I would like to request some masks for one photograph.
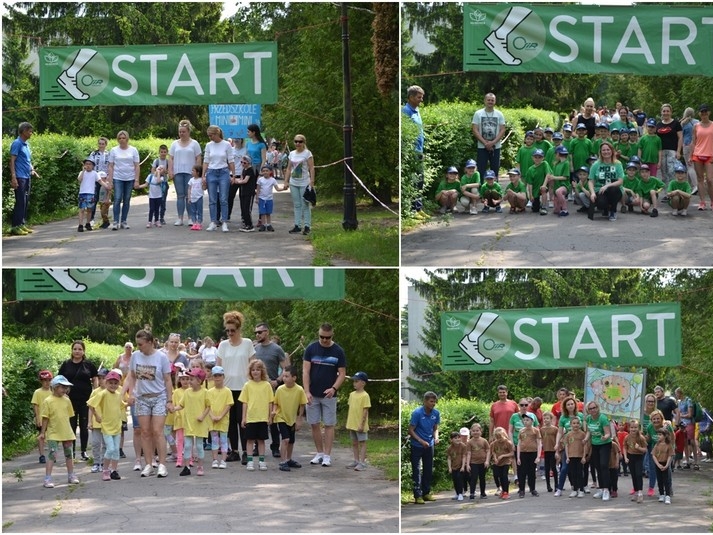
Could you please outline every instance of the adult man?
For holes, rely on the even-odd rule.
[[[11,234],[18,236],[27,235],[33,231],[26,226],[26,220],[30,191],[30,179],[32,175],[38,176],[31,163],[31,151],[27,142],[33,133],[33,126],[28,122],[21,122],[18,127],[18,136],[12,143],[10,149],[10,161],[11,187],[15,193],[15,203],[13,211]]]
[[[311,427],[313,438],[317,452],[310,464],[321,464],[326,467],[331,466],[331,453],[334,437],[334,428],[336,424],[337,392],[346,377],[346,358],[343,349],[333,341],[333,327],[328,323],[323,323],[319,329],[319,340],[310,344],[305,350],[303,358],[303,385],[308,401],[306,409],[307,421]],[[324,423],[324,438],[320,428],[320,422]]]
[[[665,396],[663,386],[657,385],[654,388],[654,395],[656,398],[656,403],[657,409],[663,413],[664,419],[670,421],[674,427],[678,422],[678,406],[675,400],[669,396]]]
[[[695,404],[691,398],[685,395],[681,388],[677,387],[674,392],[675,396],[678,401],[678,407],[680,419],[680,423],[685,426],[686,440],[684,452],[684,458],[683,469],[691,469],[689,462],[692,452],[694,461],[693,466],[695,470],[699,469],[698,459],[699,444],[695,437],[695,425],[694,414]]]
[[[418,108],[423,100],[425,92],[420,86],[414,85],[407,88],[407,102],[402,109],[402,113],[412,120],[419,128],[419,134],[415,141],[414,148],[416,156],[420,163],[416,186],[418,191],[422,192],[424,184],[423,160],[425,139],[422,120]],[[419,197],[412,202],[412,209],[419,216],[423,214],[422,209],[423,208],[422,199]]]
[[[268,376],[274,392],[282,383],[278,370],[290,364],[287,360],[283,349],[276,343],[270,339],[270,333],[268,323],[259,323],[255,328],[255,356],[265,364]],[[273,422],[270,426],[271,442],[270,447],[273,457],[280,458],[280,442],[279,429],[277,423]]]
[[[519,410],[518,404],[513,400],[508,399],[508,388],[504,385],[498,385],[497,390],[498,400],[491,405],[490,411],[489,432],[488,436],[491,441],[495,427],[503,427],[506,431],[508,430],[511,416]]]
[[[409,431],[411,451],[411,460],[415,503],[423,504],[427,501],[436,501],[431,494],[431,487],[433,475],[434,448],[439,442],[439,435],[440,413],[435,407],[437,400],[437,396],[433,391],[429,391],[424,394],[422,406],[414,410],[411,415],[409,425]]]
[[[478,170],[481,176],[484,176],[489,163],[490,169],[494,171],[497,177],[499,172],[500,158],[501,140],[505,133],[505,120],[503,115],[499,110],[495,110],[496,97],[492,92],[485,95],[484,102],[485,106],[475,112],[472,122],[472,130],[477,142],[477,158]]]

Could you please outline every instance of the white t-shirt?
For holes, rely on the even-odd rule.
[[[218,353],[218,348],[214,346],[209,347],[202,346],[200,350],[200,354],[203,360],[208,364],[214,364],[216,360]]]
[[[155,174],[150,174],[147,178],[147,182],[150,178],[151,181],[149,185],[149,195],[148,195],[150,199],[162,198],[163,193],[162,189],[161,184],[163,180],[162,176]]]
[[[266,178],[261,176],[257,179],[258,193],[258,198],[264,200],[273,200],[273,188],[277,185],[277,181],[274,177],[270,177]]]
[[[148,356],[139,351],[134,351],[131,357],[129,367],[135,374],[136,380],[133,389],[132,395],[136,396],[150,394],[160,394],[166,391],[166,386],[163,375],[171,373],[171,366],[166,354],[157,349],[154,353]]]
[[[485,140],[490,141],[494,140],[497,136],[501,126],[505,125],[504,115],[498,110],[494,108],[492,112],[488,112],[483,108],[475,112],[472,123],[478,126],[481,135]],[[499,141],[494,148],[499,150],[501,147],[501,142]],[[484,144],[478,141],[478,148],[485,148]]]
[[[221,364],[225,372],[225,386],[231,390],[240,391],[248,379],[248,367],[250,358],[256,354],[251,340],[243,338],[240,344],[232,346],[229,339],[223,341],[219,344],[217,357],[223,360]]]
[[[305,149],[300,152],[295,150],[291,151],[289,155],[290,176],[289,181],[292,186],[307,186],[310,182],[310,170],[307,160],[313,156],[309,149]]]
[[[190,202],[194,203],[199,201],[203,199],[204,193],[202,186],[202,179],[194,177],[191,177],[188,182],[189,189],[190,193]]]
[[[171,145],[169,151],[169,155],[173,163],[173,175],[181,173],[191,174],[193,166],[196,165],[196,158],[202,154],[200,146],[197,141],[191,139],[188,145],[182,147],[180,140],[175,140]]]
[[[84,174],[81,181],[80,186],[79,194],[95,194],[95,183],[100,180],[97,172],[93,170],[89,171],[83,170]]]
[[[234,160],[235,166],[235,176],[241,176],[243,171],[242,158],[243,156],[247,155],[247,148],[243,146],[242,148],[238,149],[233,149]]]
[[[128,146],[127,149],[121,149],[118,145],[110,150],[108,161],[114,165],[113,179],[121,181],[133,181],[137,178],[136,173],[135,164],[139,164],[140,160],[138,150],[132,146]]]
[[[223,169],[228,167],[228,164],[234,162],[233,148],[227,141],[223,140],[217,142],[207,142],[205,150],[205,161],[208,165],[208,169]]]

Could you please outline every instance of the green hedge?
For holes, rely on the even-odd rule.
[[[434,490],[446,490],[453,484],[447,469],[446,449],[448,448],[450,432],[457,431],[462,427],[470,428],[473,423],[480,423],[483,429],[483,437],[488,438],[489,413],[491,403],[465,399],[439,399],[436,408],[440,411],[441,422],[439,428],[439,435],[440,441],[436,449],[434,461],[434,477],[432,486]],[[402,437],[401,460],[401,492],[406,493],[411,493],[413,489],[412,480],[412,471],[410,461],[410,443],[408,433],[408,429],[411,412],[422,404],[419,402],[401,403],[401,433]]]
[[[34,432],[34,418],[31,403],[33,392],[40,387],[38,372],[43,369],[49,369],[55,376],[61,364],[71,356],[71,342],[63,343],[29,340],[22,338],[2,337],[2,385],[7,394],[2,403],[2,438],[4,445]],[[105,366],[113,365],[117,357],[123,350],[123,346],[102,344],[85,340],[87,358],[99,367],[103,362]]]
[[[31,194],[28,215],[30,223],[45,220],[54,213],[60,213],[69,209],[76,209],[79,187],[77,176],[82,168],[82,162],[97,146],[97,137],[88,137],[78,138],[57,134],[35,134],[28,140],[32,153],[32,163],[41,178],[33,177],[31,184]],[[14,204],[14,193],[10,186],[10,146],[15,138],[3,137],[2,146],[2,174],[3,178],[2,199],[3,226],[9,225]],[[141,166],[141,175],[142,179],[150,173],[152,163],[158,156],[158,148],[162,144],[169,146],[173,140],[165,139],[147,138],[145,139],[131,139],[130,144],[139,150],[140,160],[144,162]],[[108,150],[117,145],[116,141],[110,139]],[[145,188],[134,193],[140,195],[148,193]]]

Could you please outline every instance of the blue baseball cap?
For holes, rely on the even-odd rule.
[[[555,152],[557,154],[563,155],[567,155],[569,154],[568,149],[563,145],[559,145],[561,146],[556,147]]]
[[[588,161],[594,161],[598,159],[598,156],[594,154],[592,154],[588,157]]]
[[[587,128],[585,124],[583,123],[578,123],[576,127],[577,130],[582,129],[586,130]]]
[[[655,119],[651,118],[652,119],[648,119],[646,123],[647,126],[656,126],[656,122]]]
[[[548,132],[552,133],[555,131],[550,127],[549,126],[545,128],[544,131],[546,133]]]
[[[630,157],[629,162],[632,163],[640,164],[641,161],[639,157],[635,155],[634,155]]]
[[[496,177],[495,172],[492,170],[487,170],[485,174],[485,179],[495,179]]]
[[[601,122],[595,126],[597,127],[595,128],[604,128],[608,130],[609,130],[609,125],[605,122]]]
[[[472,167],[476,167],[476,162],[472,159],[468,159],[465,164],[465,167],[468,168]]]
[[[455,173],[457,174],[458,173],[458,169],[454,166],[450,166],[447,171],[448,174]]]
[[[544,151],[541,149],[537,149],[533,152],[532,156],[539,156],[544,157]]]
[[[368,382],[368,376],[365,372],[361,371],[359,371],[352,375],[352,380],[360,380],[366,382]]]
[[[632,168],[637,169],[638,169],[637,163],[629,162],[626,167],[626,169]]]
[[[677,172],[681,172],[685,173],[687,170],[686,166],[679,162],[677,162],[674,167],[674,172],[679,173]]]
[[[225,372],[223,367],[221,366],[216,366],[218,365],[212,367],[211,370],[211,374],[214,375],[225,375]]]
[[[563,131],[572,131],[572,125],[569,123],[563,125]]]
[[[510,175],[516,175],[520,176],[521,174],[520,170],[517,168],[513,168],[509,170],[507,174]]]
[[[618,128],[612,128],[611,131],[611,133],[616,132],[617,132],[618,134],[619,130]]]
[[[588,175],[589,171],[589,168],[586,166],[582,166],[576,171],[583,171],[587,173]]]
[[[629,130],[629,134],[637,134],[638,136],[638,129],[636,128],[632,128],[630,129]]]
[[[531,136],[529,137],[534,137],[534,132],[532,131],[526,131],[525,136],[526,137]]]
[[[563,134],[560,132],[555,132],[552,137],[554,141],[555,140],[562,140],[563,138]]]
[[[63,375],[56,375],[51,381],[49,386],[54,387],[58,385],[69,386],[69,387],[73,386],[73,384],[67,380],[65,376]]]
[[[640,170],[645,170],[650,171],[648,164],[643,164],[640,166]]]

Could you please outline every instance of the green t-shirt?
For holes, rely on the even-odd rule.
[[[643,179],[639,180],[638,189],[637,193],[643,197],[649,198],[649,193],[653,190],[659,191],[665,187],[664,183],[659,179],[655,177],[650,177],[648,181],[644,181]]]
[[[447,180],[442,180],[439,184],[436,193],[436,198],[441,191],[453,190],[457,190],[459,193],[461,185],[460,181],[456,179],[456,180],[452,182],[448,182]]]
[[[622,186],[622,190],[627,189],[631,190],[633,193],[637,193],[638,189],[639,179],[636,175],[631,179],[627,173],[623,180]]]
[[[480,186],[480,195],[482,199],[490,192],[496,193],[500,196],[502,196],[502,189],[498,182],[493,181],[490,185],[487,181]]]
[[[522,180],[518,180],[516,184],[512,182],[509,183],[506,187],[506,192],[509,190],[514,192],[517,193],[526,193],[527,189],[526,190],[526,185]]]
[[[525,425],[519,411],[511,416],[510,420],[510,424],[513,428],[513,435],[511,438],[513,442],[514,446],[517,446],[519,438],[519,431],[525,427]],[[538,419],[534,413],[528,411],[527,413],[533,420],[533,427],[538,427],[539,425]]]
[[[526,184],[532,185],[532,192],[533,196],[539,196],[540,194],[539,188],[544,184],[545,176],[552,173],[551,166],[544,160],[540,165],[536,166],[534,165],[530,167],[524,177]]]
[[[585,418],[587,429],[590,434],[591,442],[592,445],[602,445],[613,442],[611,435],[606,441],[602,438],[606,429],[610,428],[610,421],[605,415],[600,413],[598,418],[594,418],[588,414]]]
[[[645,426],[645,433],[648,437],[648,443],[651,447],[655,446],[658,441],[659,436],[656,429],[649,419],[649,423]],[[672,441],[674,437],[674,431],[671,425],[664,421],[663,428],[667,429],[671,435]]]
[[[621,163],[617,162],[613,164],[604,163],[598,160],[591,166],[589,179],[594,182],[594,189],[596,193],[605,185],[624,178],[624,172]]]
[[[535,141],[532,146],[536,149],[541,149],[546,154],[548,150],[552,147],[552,143],[551,143],[545,139],[541,140],[543,141]]]
[[[570,148],[572,140],[576,138],[573,137],[568,138],[570,139],[563,139],[561,144],[567,148],[569,152],[571,152]]]
[[[462,195],[462,188],[467,185],[474,184],[480,185],[480,176],[478,171],[476,170],[469,178],[467,174],[462,176],[460,180],[461,188],[461,197]],[[480,188],[467,188],[467,189],[472,191],[474,189],[477,191]]]
[[[630,147],[628,153],[630,159],[633,156],[638,156],[639,150],[639,143],[637,142],[631,142],[630,141],[629,146]]]
[[[627,142],[623,143],[620,142],[615,144],[615,149],[619,154],[618,159],[620,158],[627,163],[631,155],[636,154],[631,152],[633,146]]]
[[[678,190],[678,191],[682,191],[687,193],[691,193],[691,186],[687,180],[680,182],[677,180],[671,180],[668,185],[667,191],[670,192]]]
[[[556,154],[555,150],[558,145],[553,145],[546,153],[545,157],[545,161],[550,164],[550,165],[553,169],[557,160],[556,159]]]
[[[569,151],[571,155],[573,166],[575,170],[583,166],[587,165],[587,161],[590,155],[594,153],[592,143],[589,138],[586,137],[582,139],[576,138],[571,140]]]
[[[552,168],[552,174],[556,177],[562,177],[564,178],[555,180],[554,185],[555,189],[559,188],[563,186],[566,187],[568,192],[569,192],[571,186],[570,177],[570,162],[566,159],[564,160],[555,162],[554,166]]]
[[[659,159],[659,151],[662,150],[662,145],[660,137],[657,135],[652,135],[646,134],[641,137],[638,143],[641,161],[643,163],[658,163]]]
[[[524,176],[528,169],[533,165],[532,154],[535,149],[534,145],[528,146],[524,145],[519,148],[517,155],[517,160],[519,167],[522,176]]]
[[[558,426],[564,429],[565,433],[571,431],[571,417],[562,414],[559,419]],[[578,411],[577,416],[583,426],[584,421],[584,417],[583,413],[579,412]]]

